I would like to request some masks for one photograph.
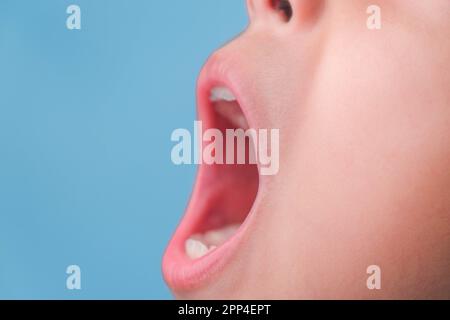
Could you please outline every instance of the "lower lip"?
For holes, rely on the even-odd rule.
[[[173,291],[180,292],[196,289],[205,285],[213,280],[230,262],[237,251],[248,228],[251,223],[252,217],[259,198],[259,190],[252,208],[244,221],[236,233],[222,245],[200,258],[194,260],[189,258],[185,252],[185,242],[193,233],[196,226],[202,218],[195,210],[200,209],[204,201],[203,196],[199,190],[204,190],[201,185],[203,172],[202,167],[200,167],[195,188],[185,215],[174,236],[170,242],[164,256],[162,266],[164,278],[168,285]]]

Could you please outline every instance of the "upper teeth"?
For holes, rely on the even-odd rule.
[[[213,102],[222,101],[227,101],[229,102],[236,101],[236,97],[234,95],[228,88],[224,87],[214,87],[211,91],[210,100]]]
[[[221,229],[209,231],[203,234],[199,234],[191,236],[185,243],[185,251],[188,257],[192,259],[198,259],[204,256],[211,251],[215,249],[222,244],[227,240],[236,232],[240,225],[229,225]]]

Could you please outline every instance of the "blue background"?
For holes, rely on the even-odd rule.
[[[196,167],[175,167],[170,158],[172,131],[177,128],[192,128],[195,117],[195,84],[198,73],[209,54],[244,29],[247,23],[245,0],[178,0],[166,1],[144,0],[125,1],[99,0],[46,1],[0,0],[0,299],[163,299],[171,296],[163,281],[160,269],[162,254],[185,208],[195,175]],[[72,264],[80,265],[82,272],[82,291],[66,290],[66,267]],[[67,30],[66,25],[66,8],[71,4],[80,5],[82,15],[82,30]]]

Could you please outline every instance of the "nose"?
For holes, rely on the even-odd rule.
[[[271,8],[270,9],[270,4],[271,0],[247,0],[247,7],[250,19],[253,21],[262,16],[262,15],[266,15],[267,13]]]
[[[318,15],[318,14],[324,6],[325,0],[247,0],[247,6],[251,24],[263,22],[277,22],[288,23],[292,25],[302,26],[312,22]]]
[[[247,6],[250,19],[252,23],[256,22],[270,19],[276,16],[280,17],[279,16],[279,12],[277,8],[278,4],[282,1],[274,0],[247,0]]]

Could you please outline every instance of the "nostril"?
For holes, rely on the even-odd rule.
[[[291,4],[289,0],[271,0],[272,5],[273,9],[280,13],[285,21],[288,22],[291,20],[293,14],[293,10]]]

